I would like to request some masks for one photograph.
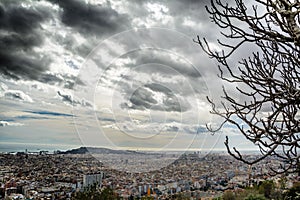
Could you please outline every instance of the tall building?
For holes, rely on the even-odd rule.
[[[93,185],[93,184],[97,184],[98,187],[101,187],[103,176],[104,175],[102,171],[101,173],[95,174],[87,174],[83,176],[83,187],[87,187]]]

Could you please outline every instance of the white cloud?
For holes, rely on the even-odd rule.
[[[4,83],[0,83],[0,91],[1,93],[0,94],[1,94],[7,90],[8,90],[7,84],[6,86]],[[2,95],[0,95],[0,96],[1,96]]]
[[[71,94],[63,91],[59,91],[57,92],[58,98],[59,98],[65,103],[68,105],[72,106],[76,106],[79,105],[83,107],[87,107],[94,108],[93,103],[90,102],[84,99],[79,99],[75,97]]]
[[[147,3],[144,5],[146,10],[148,11],[148,15],[144,16],[136,17],[132,20],[132,23],[133,27],[148,27],[146,28],[157,26],[168,26],[168,28],[172,28],[173,24],[174,26],[174,22],[173,15],[172,17],[169,13],[169,8],[165,5],[158,3]]]
[[[156,3],[148,3],[147,2],[146,7],[150,13],[150,17],[155,20],[159,21],[163,24],[166,24],[172,20],[172,17],[166,13],[170,12],[169,11],[169,8],[164,5]]]
[[[48,92],[48,88],[49,86],[45,84],[38,82],[33,82],[35,83],[31,83],[31,88],[33,88],[41,92]]]
[[[25,124],[13,122],[4,121],[0,121],[0,127],[9,126],[22,126]]]
[[[5,90],[4,96],[8,98],[10,98],[16,100],[24,101],[29,102],[33,102],[32,98],[28,95],[23,92],[24,91],[16,90],[7,90],[6,92]]]
[[[184,17],[182,24],[184,26],[194,29],[198,31],[200,31],[203,27],[202,23],[194,20],[190,17]]]
[[[175,133],[175,134],[179,132],[181,133],[188,134],[200,134],[208,132],[205,125],[201,124],[188,124],[181,122],[160,122],[160,123],[148,121],[149,122],[133,119],[130,120],[118,120],[108,123],[108,121],[102,122],[100,121],[102,128],[106,128],[113,129],[118,131],[122,131],[141,134],[145,133],[148,134],[156,134],[162,132]]]

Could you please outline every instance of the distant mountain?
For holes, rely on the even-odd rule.
[[[128,150],[115,150],[106,148],[90,147],[80,147],[80,148],[68,150],[64,152],[59,152],[59,154],[84,154],[88,153],[93,154],[144,154],[143,152],[139,152]]]

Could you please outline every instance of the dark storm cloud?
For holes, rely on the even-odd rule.
[[[120,14],[109,6],[109,3],[107,6],[86,4],[84,0],[48,0],[53,3],[57,3],[63,10],[61,17],[62,22],[68,26],[76,28],[79,32],[87,34],[100,34],[101,37],[104,34],[111,34],[123,29],[128,28],[129,22],[128,18],[125,14]]]
[[[39,27],[40,22],[41,22],[46,18],[49,16],[49,12],[45,9],[40,8],[38,9],[34,9],[26,8],[21,6],[20,2],[16,1],[3,1],[0,5],[0,26],[1,28],[15,32],[22,33],[32,33],[33,29]]]
[[[43,75],[42,73],[38,79],[38,81],[52,85],[59,84],[59,85],[63,85],[64,88],[71,89],[75,89],[73,88],[77,85],[84,85],[84,83],[77,77],[73,75],[65,74],[56,74],[44,73]]]
[[[131,99],[129,99],[132,104],[131,108],[137,109],[141,109],[142,110],[146,108],[148,109],[152,107],[150,106],[157,104],[157,101],[152,97],[152,93],[147,90],[143,88],[140,88],[135,91],[134,92],[130,98]]]
[[[171,52],[153,49],[145,49],[138,51],[131,54],[128,57],[134,60],[136,64],[129,64],[128,67],[138,67],[137,70],[140,70],[146,73],[150,73],[157,72],[161,74],[174,75],[181,75],[189,77],[196,78],[201,77],[201,75],[193,65],[186,60],[176,55],[176,52]],[[143,67],[139,68],[139,66],[147,64],[151,64],[152,62],[154,65],[150,67]]]
[[[7,76],[19,80],[17,79],[21,79],[38,80],[39,79],[41,74],[42,74],[48,69],[48,65],[50,62],[50,60],[44,57],[40,59],[25,55],[23,53],[19,53],[12,51],[11,52],[7,51],[5,53],[5,47],[3,50],[4,45],[0,44],[0,49],[1,47],[0,54],[1,59],[0,62],[0,72]]]
[[[174,112],[182,112],[187,111],[190,107],[190,105],[186,102],[181,101],[173,94],[171,90],[161,85],[156,83],[151,83],[153,84],[147,84],[143,87],[141,87],[135,90],[130,97],[127,97],[130,103],[123,103],[121,106],[122,108],[129,109],[143,110],[148,109],[161,111]],[[154,98],[154,93],[152,92],[157,92],[161,94],[162,98],[161,102]]]
[[[41,25],[46,19],[50,19],[51,15],[49,10],[42,6],[34,6],[34,4],[28,7],[23,7],[19,1],[3,1],[0,5],[0,62],[0,73],[10,78],[17,79],[33,80],[52,85],[62,85],[64,88],[73,89],[75,84],[83,84],[81,80],[72,75],[62,74],[53,74],[48,72],[49,68],[48,66],[52,61],[49,56],[42,55],[48,52],[36,53],[33,49],[34,47],[38,47],[42,45],[44,40],[42,34],[44,30],[42,29]]]
[[[47,73],[49,74],[43,74],[39,77],[39,81],[44,83],[48,83],[48,84],[52,85],[58,82],[62,82],[63,81],[62,77],[61,77],[57,74],[51,74]]]
[[[172,111],[183,112],[188,110],[190,106],[187,102],[180,102],[179,100],[174,94],[175,91],[172,92],[171,89],[166,87],[161,84],[155,83],[151,83],[149,84],[145,84],[145,86],[153,91],[158,92],[165,95],[165,97],[163,100],[163,110],[170,111]]]
[[[32,79],[37,80],[40,74],[46,71],[50,60],[40,55],[36,54],[32,51],[33,47],[41,45],[44,39],[39,35],[40,23],[50,16],[49,11],[43,8],[23,7],[19,1],[2,1],[0,5],[0,55],[1,59],[0,64],[0,73],[15,79]]]

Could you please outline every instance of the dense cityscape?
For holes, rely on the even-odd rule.
[[[163,0],[126,1],[122,0],[0,0],[0,200],[26,199],[43,200],[65,199],[70,200],[287,200],[300,200],[300,0],[202,0]]]
[[[100,189],[109,188],[113,190],[120,199],[140,199],[143,197],[150,197],[154,199],[169,199],[176,194],[180,194],[189,199],[211,199],[219,197],[226,191],[231,190],[236,190],[251,186],[267,180],[272,180],[278,185],[283,177],[281,175],[271,176],[269,167],[278,167],[279,162],[275,159],[269,158],[258,164],[251,167],[235,160],[224,153],[210,154],[203,156],[198,152],[186,153],[169,165],[160,169],[152,171],[135,172],[115,170],[114,162],[107,166],[87,152],[58,152],[50,153],[46,151],[34,152],[25,152],[5,153],[0,154],[0,184],[1,182],[0,194],[2,199],[72,199],[75,194],[94,184]],[[290,174],[285,176],[287,188],[292,187],[294,182],[300,178],[294,174]],[[128,153],[121,152],[110,152],[107,156],[120,157],[116,161],[115,165],[120,165],[119,160],[123,160]],[[137,167],[139,161],[135,159],[135,166]],[[127,165],[130,165],[130,160],[125,160]],[[130,151],[130,155],[139,154]],[[160,156],[162,163],[165,156]],[[247,155],[250,157],[255,157],[255,155]],[[157,165],[161,165],[158,161]]]

